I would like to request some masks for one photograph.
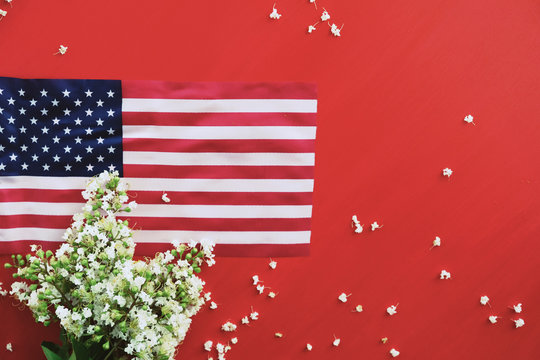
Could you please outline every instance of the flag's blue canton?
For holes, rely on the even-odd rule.
[[[122,176],[122,141],[121,110],[122,98],[120,81],[110,80],[29,80],[0,77],[0,176],[26,175],[33,176],[91,176],[106,170],[118,170]]]

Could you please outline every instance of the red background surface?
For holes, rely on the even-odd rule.
[[[264,258],[222,258],[203,274],[220,308],[216,310],[203,309],[197,316],[177,358],[207,359],[201,345],[208,339],[225,341],[230,337],[218,330],[227,319],[237,322],[254,307],[261,319],[233,334],[240,340],[228,354],[227,359],[387,359],[392,346],[401,351],[400,359],[539,359],[540,347],[539,226],[540,222],[539,109],[540,4],[535,0],[503,1],[438,0],[418,1],[318,1],[319,9],[324,6],[338,25],[345,24],[341,38],[332,37],[325,23],[309,36],[305,30],[321,14],[306,0],[279,1],[276,8],[284,15],[278,22],[267,19],[274,1],[135,1],[131,0],[59,1],[13,1],[13,9],[2,2],[9,15],[0,22],[0,75],[20,77],[142,79],[182,81],[306,81],[318,83],[319,99],[312,246],[310,257],[278,259],[278,268],[270,271]],[[27,310],[20,311],[9,297],[0,299],[0,359],[41,359],[39,344],[44,339],[55,340],[59,329],[36,326]],[[364,225],[376,220],[385,226],[379,231],[353,235],[349,223],[354,212]],[[258,295],[250,280],[255,273],[279,295],[274,300]],[[518,317],[507,306],[523,302],[525,326],[516,330],[511,320]],[[70,47],[66,56],[52,56],[61,43]],[[398,313],[391,317],[385,314],[386,307],[399,302]],[[452,273],[452,280],[437,280],[443,267]],[[336,300],[340,292],[353,293],[345,305]],[[442,246],[429,251],[434,235],[442,237]],[[492,308],[480,306],[480,295],[489,295]],[[445,166],[455,170],[450,180],[440,175]],[[486,318],[493,313],[504,318],[492,326]],[[471,112],[477,126],[464,124],[463,117]],[[8,271],[0,270],[0,282],[11,283]],[[333,334],[342,339],[339,348],[332,347]],[[362,313],[350,312],[356,303],[365,306]],[[5,351],[6,342],[13,343],[14,353]],[[310,353],[303,350],[308,341],[315,347]],[[285,335],[281,340],[273,337],[277,330]],[[389,337],[388,344],[380,344],[381,337]]]

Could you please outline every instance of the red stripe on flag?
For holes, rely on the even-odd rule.
[[[173,204],[184,205],[312,205],[312,192],[256,192],[250,193],[228,192],[185,192],[169,191],[167,194]],[[26,189],[4,189],[0,191],[0,202],[16,202],[23,201],[60,203],[64,202],[71,203],[81,203],[81,213],[82,211],[82,203],[85,202],[81,195],[81,190],[48,190]],[[130,200],[134,200],[140,204],[165,204],[161,198],[164,192],[160,191],[136,191],[132,190],[128,192]]]
[[[263,192],[244,193],[234,192],[180,192],[168,191],[167,195],[172,204],[185,205],[312,205],[312,192]],[[152,191],[129,191],[128,194],[131,199],[141,204],[163,204],[161,197],[164,192]]]
[[[41,189],[0,189],[0,202],[31,202],[71,203],[80,203],[85,202],[81,194],[82,190],[55,190],[49,189],[45,190]]]
[[[143,125],[166,126],[316,126],[316,113],[164,113],[142,112],[122,112],[123,125]]]
[[[244,152],[251,153],[262,153],[266,152],[279,153],[314,153],[315,149],[315,140],[210,140],[165,139],[125,138],[123,140],[123,151],[143,151],[166,152],[215,152],[240,153]]]
[[[124,80],[122,83],[122,98],[149,98],[172,99],[317,99],[316,86],[312,83],[283,82],[277,83],[259,83],[255,82],[251,83],[237,82],[185,82]]]
[[[265,218],[247,219],[243,219],[233,218],[229,219],[213,218],[187,218],[165,217],[120,217],[123,219],[127,219],[134,230],[178,230],[201,231],[237,231],[240,229],[243,231],[310,231],[311,218],[275,218],[269,219]]]
[[[2,215],[0,218],[0,224],[2,224],[1,228],[7,229],[11,228],[28,227],[34,228],[35,227],[43,228],[60,229],[65,229],[69,227],[71,223],[72,216],[44,215]]]
[[[314,175],[314,166],[183,166],[161,165],[124,165],[124,177],[151,178],[173,178],[212,179],[313,179]]]

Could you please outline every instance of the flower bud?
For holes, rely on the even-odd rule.
[[[5,263],[4,266],[6,268],[11,268],[14,266],[8,263]]]
[[[105,350],[109,350],[110,346],[110,344],[108,340],[106,343],[102,345],[103,349]]]
[[[52,256],[53,254],[51,250],[47,250],[45,254],[46,258],[48,258]]]

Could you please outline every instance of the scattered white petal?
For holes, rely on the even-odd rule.
[[[257,285],[260,281],[258,275],[255,275],[252,277],[253,281],[253,285]]]
[[[487,303],[488,305],[489,300],[490,300],[488,296],[485,295],[480,298],[480,303],[485,306]]]
[[[262,294],[264,292],[265,286],[261,284],[262,285],[257,285],[256,288],[258,290],[259,294]]]
[[[376,222],[373,222],[371,225],[371,230],[374,231],[377,229],[382,228],[382,225],[380,225]]]
[[[363,311],[363,307],[362,305],[358,305],[354,308],[356,309],[352,312],[361,312]]]
[[[242,318],[241,321],[242,324],[249,324],[250,320],[249,322],[248,316],[246,316]]]
[[[334,335],[334,340],[332,344],[336,347],[339,346],[341,340],[339,338],[335,338],[335,337]]]
[[[338,28],[336,24],[332,23],[334,24],[329,24],[331,32],[334,36],[339,37],[341,36],[340,33],[344,25],[341,26],[341,28]]]
[[[9,342],[6,346],[6,349],[11,352],[13,352],[12,344],[10,343]]]
[[[63,55],[66,54],[68,47],[63,45],[60,45],[59,48],[58,52],[54,55],[59,54]]]
[[[238,339],[239,338],[235,337],[230,340],[232,344],[237,344],[238,343]]]
[[[272,269],[276,269],[277,266],[277,262],[271,259],[270,258],[269,267]]]
[[[206,292],[204,295],[205,302],[206,301],[210,301],[211,299],[211,292]]]
[[[169,197],[168,199],[167,193],[163,193],[162,197],[162,201],[166,202],[164,203],[169,203],[171,201]]]
[[[448,178],[452,175],[453,171],[449,168],[446,168],[442,170],[442,172],[443,176],[447,176]]]
[[[385,344],[388,342],[388,338],[386,337],[382,338],[381,337],[381,341],[384,345]]]
[[[500,317],[492,315],[488,317],[489,321],[493,324],[497,323],[497,319]]]
[[[522,311],[522,305],[523,304],[519,303],[518,304],[513,306],[514,311],[517,313],[521,313]]]
[[[445,270],[442,270],[440,274],[440,279],[450,279],[451,277],[451,273]]]
[[[397,313],[397,307],[396,305],[393,305],[389,306],[386,310],[389,315],[393,315]]]
[[[251,320],[258,320],[259,313],[257,312],[252,312],[250,315]]]
[[[344,303],[347,302],[347,298],[353,294],[346,295],[345,293],[341,293],[338,297],[339,300]]]
[[[353,228],[355,228],[354,232],[357,233],[362,233],[363,231],[363,227],[358,220],[356,215],[353,215],[352,218],[352,224],[351,224]]]
[[[276,293],[272,292],[269,292],[268,295],[268,297],[273,298],[277,297],[276,296]]]
[[[469,114],[470,115],[467,115],[464,119],[464,121],[470,124],[471,122],[474,126],[475,125],[473,121],[474,120],[473,116]]]
[[[331,18],[330,17],[329,13],[326,10],[326,9],[323,8],[324,11],[323,12],[321,16],[321,20],[324,21],[326,21]]]
[[[316,30],[316,27],[313,25],[309,25],[308,28],[308,33],[311,33]]]
[[[275,337],[280,338],[284,337],[283,336],[283,334],[279,332],[276,332],[275,335]]]
[[[313,348],[311,344],[307,343],[306,345],[306,349],[307,351],[311,351]]]
[[[0,9],[0,15],[1,17],[5,17],[7,15],[7,11]]]
[[[520,328],[520,327],[524,326],[525,323],[523,319],[520,318],[516,320],[512,320],[515,322],[515,326],[516,328]]]
[[[396,357],[401,354],[400,353],[400,352],[393,348],[390,351],[390,355],[391,353],[392,357]]]
[[[441,241],[440,237],[436,236],[434,240],[433,239],[433,243],[432,247],[440,247],[441,245]]]
[[[213,342],[214,341],[209,340],[204,343],[204,347],[205,351],[211,352],[210,351],[212,350]]]
[[[214,310],[218,308],[218,305],[214,302],[212,301],[210,304],[210,309]]]
[[[223,331],[230,332],[235,331],[237,329],[237,325],[229,321],[224,324],[223,324],[221,328]]]
[[[272,19],[279,19],[282,15],[278,13],[274,3],[272,13],[268,16]]]

